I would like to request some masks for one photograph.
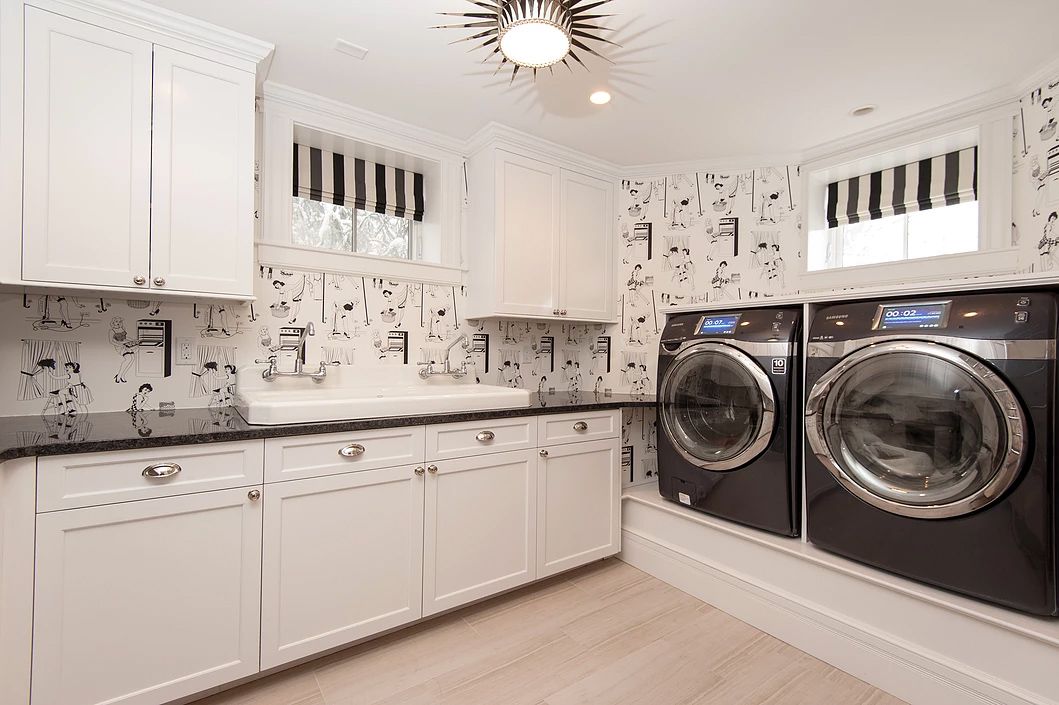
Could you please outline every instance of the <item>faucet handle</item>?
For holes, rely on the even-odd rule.
[[[256,359],[254,364],[274,364],[277,359],[275,355],[271,355],[265,359]]]

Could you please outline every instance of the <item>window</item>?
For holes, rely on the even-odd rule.
[[[979,208],[976,200],[951,206],[843,225],[825,230],[810,232],[807,265],[809,271],[813,271],[860,266],[946,255],[975,252],[979,250]]]
[[[423,260],[423,251],[419,225],[410,219],[294,196],[293,201],[292,216],[292,244],[359,254],[408,260]]]

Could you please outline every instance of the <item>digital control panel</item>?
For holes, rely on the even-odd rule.
[[[734,334],[742,317],[742,314],[706,316],[700,321],[697,331],[697,335],[729,335]]]
[[[952,301],[938,302],[909,303],[889,305],[884,304],[879,306],[873,325],[873,330],[941,329],[947,327]]]

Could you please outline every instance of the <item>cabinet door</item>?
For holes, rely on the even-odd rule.
[[[611,183],[574,172],[562,170],[559,307],[566,312],[565,318],[584,321],[612,321],[615,309],[613,280],[614,274],[612,223],[614,219],[613,198],[613,187]]]
[[[285,482],[266,486],[262,602],[262,669],[267,669],[375,634],[418,619],[422,612],[423,510],[424,479],[410,466]]]
[[[26,280],[107,286],[133,287],[137,277],[148,277],[150,229],[152,44],[28,6],[25,10],[25,99],[22,274]]]
[[[257,673],[259,664],[261,503],[248,497],[248,488],[244,488],[40,514],[37,521],[32,705],[156,705]]]
[[[252,294],[254,206],[254,113],[255,77],[250,73],[165,48],[156,46],[154,62],[154,120],[152,192],[151,275],[153,288],[221,294]]]
[[[538,482],[537,577],[542,578],[618,553],[620,549],[620,445],[617,439],[552,446],[547,449],[548,456],[539,462]]]
[[[437,463],[429,467],[426,489],[426,520],[424,544],[424,615],[431,615],[527,583],[535,578],[537,450],[525,450]]]
[[[560,169],[555,166],[498,150],[496,167],[497,190],[496,194],[497,222],[496,238],[497,274],[497,314],[553,317],[558,309],[558,290]]]

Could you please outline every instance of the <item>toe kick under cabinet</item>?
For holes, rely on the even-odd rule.
[[[33,651],[25,693],[10,705],[161,705],[329,651],[610,555],[620,550],[620,410],[514,418],[474,422],[38,458],[35,485],[23,499],[36,509],[31,643],[9,644],[0,633],[0,652]]]

